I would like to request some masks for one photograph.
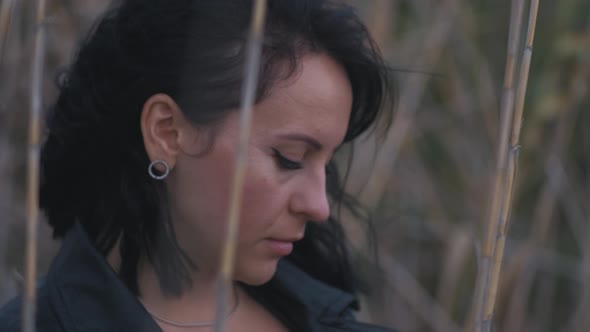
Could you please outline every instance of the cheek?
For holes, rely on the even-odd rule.
[[[232,170],[231,163],[222,161],[213,163],[205,159],[189,158],[178,164],[175,180],[171,195],[174,199],[175,218],[181,226],[178,233],[184,231],[192,236],[193,241],[197,240],[208,245],[220,237],[223,230],[223,224],[227,218],[228,196]]]
[[[249,228],[268,223],[269,215],[272,215],[272,210],[276,208],[276,198],[273,194],[273,186],[266,177],[252,178],[251,176],[246,178],[246,182],[244,184],[241,211],[241,219],[240,226],[244,233],[248,233]]]
[[[249,167],[245,181],[242,202],[240,233],[246,236],[260,236],[260,233],[264,233],[264,228],[268,228],[280,219],[280,218],[287,210],[288,199],[286,188],[277,179],[277,171],[271,162],[267,162],[265,166],[257,165],[253,167]]]
[[[233,155],[228,152],[222,155],[216,154],[205,156],[214,158],[208,159],[188,158],[178,165],[173,195],[176,199],[175,205],[181,225],[179,232],[185,231],[187,235],[191,233],[191,243],[198,239],[205,246],[211,248],[216,243],[220,243],[223,237],[224,226],[227,220],[231,186],[233,179]],[[287,185],[280,181],[281,174],[276,168],[273,158],[254,150],[250,152],[248,167],[245,174],[240,217],[239,241],[244,245],[249,246],[267,236],[267,230],[287,213],[288,207],[288,194]]]

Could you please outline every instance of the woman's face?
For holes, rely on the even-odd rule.
[[[352,104],[351,86],[344,69],[327,55],[314,54],[303,57],[300,70],[292,78],[276,84],[267,97],[254,107],[242,203],[234,279],[252,285],[262,284],[273,276],[279,259],[292,251],[292,243],[304,237],[306,222],[324,222],[330,214],[325,184],[326,180],[325,167],[337,147],[341,144],[347,130]],[[178,153],[170,176],[166,179],[170,193],[173,219],[178,240],[181,246],[196,263],[199,272],[214,275],[218,269],[230,196],[230,185],[233,177],[235,149],[238,135],[239,113],[232,110],[216,130],[209,150],[199,157],[188,153]]]

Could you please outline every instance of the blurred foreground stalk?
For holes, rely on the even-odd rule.
[[[215,325],[214,332],[223,332],[225,323],[227,302],[229,291],[233,287],[233,275],[235,260],[235,254],[239,223],[244,178],[247,165],[247,152],[251,126],[252,110],[256,100],[262,43],[264,35],[264,25],[266,14],[266,0],[256,0],[253,6],[250,30],[246,48],[245,68],[241,99],[239,126],[239,133],[235,157],[235,163],[231,189],[228,218],[224,245],[222,254],[221,273],[218,292]]]
[[[35,324],[36,276],[37,237],[39,210],[38,206],[40,145],[41,125],[43,73],[46,37],[45,17],[46,13],[46,0],[38,0],[35,25],[35,34],[32,69],[31,94],[31,103],[29,125],[27,178],[27,212],[25,266],[25,288],[23,304],[23,332],[35,332]]]
[[[11,18],[14,7],[15,0],[3,0],[0,5],[0,64],[2,63],[5,46],[7,42],[8,37],[8,33],[10,29]]]
[[[495,179],[490,206],[488,211],[487,228],[482,249],[480,264],[474,299],[475,313],[474,330],[478,332],[490,332],[492,324],[494,309],[507,233],[507,227],[511,203],[519,149],[519,142],[524,104],[529,72],[539,1],[535,0],[531,1],[526,41],[521,60],[520,74],[515,93],[514,80],[516,73],[516,57],[521,29],[524,6],[524,0],[514,0],[511,17],[509,42],[502,101],[502,108],[500,132]]]

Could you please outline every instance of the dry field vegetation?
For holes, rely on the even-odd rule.
[[[398,100],[395,120],[386,138],[378,143],[372,135],[354,145],[355,159],[351,167],[348,188],[369,210],[374,237],[367,236],[368,227],[343,214],[355,254],[355,262],[372,289],[364,298],[362,318],[405,331],[470,331],[482,326],[471,318],[485,302],[477,295],[479,274],[491,259],[485,244],[489,222],[508,215],[503,259],[496,296],[493,331],[510,332],[587,332],[590,325],[590,202],[590,0],[540,0],[522,125],[502,130],[503,101],[507,101],[505,77],[511,16],[521,0],[350,0],[362,14],[396,75]],[[31,68],[35,27],[35,0],[0,0],[0,305],[17,293],[23,285],[27,132],[31,93]],[[48,0],[46,27],[47,44],[43,88],[44,106],[55,97],[54,76],[67,63],[76,41],[108,2],[103,0]],[[515,50],[514,99],[519,110],[522,64],[531,1],[524,1],[522,23]],[[46,224],[40,223],[38,245],[40,274],[46,269],[58,246],[51,238]],[[510,172],[513,167],[516,175],[512,186],[501,186],[493,209],[497,170]],[[506,145],[509,168],[496,166],[501,137],[516,139],[516,144]],[[14,4],[11,15],[6,15],[10,2]],[[339,156],[346,160],[348,149]],[[5,18],[11,18],[8,31]]]

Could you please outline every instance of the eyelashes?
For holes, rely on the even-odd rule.
[[[296,170],[304,168],[301,162],[294,161],[288,158],[287,158],[277,150],[273,148],[273,151],[279,167],[285,170]]]
[[[302,162],[295,161],[290,159],[286,157],[276,149],[272,149],[274,154],[274,156],[277,162],[279,167],[284,170],[298,170],[303,168]],[[330,176],[336,174],[334,167],[331,163],[325,166],[325,175]]]

